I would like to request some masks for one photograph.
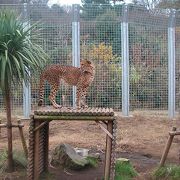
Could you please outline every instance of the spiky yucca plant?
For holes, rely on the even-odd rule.
[[[11,111],[11,93],[12,95],[11,88],[12,84],[17,85],[23,82],[22,79],[26,84],[30,78],[30,72],[32,73],[37,71],[37,69],[42,68],[45,63],[47,59],[47,55],[40,46],[32,41],[32,39],[38,39],[37,33],[35,30],[37,26],[35,25],[25,27],[22,21],[17,17],[16,13],[10,10],[4,10],[0,12],[0,88],[2,91],[4,99],[6,111],[7,119],[8,143],[8,168],[11,173],[13,170],[12,146],[12,134]]]

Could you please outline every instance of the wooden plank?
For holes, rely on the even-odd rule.
[[[0,138],[1,136],[1,125],[0,127]],[[0,120],[0,126],[1,124],[1,118]]]
[[[160,167],[164,166],[164,164],[165,162],[170,148],[174,137],[174,135],[169,135],[168,140],[166,144],[165,149],[164,149],[162,157],[160,161]],[[174,127],[173,126],[172,131],[176,132],[176,127]]]
[[[96,115],[100,116],[98,115],[104,115],[105,112],[108,116],[109,114],[110,113],[112,115],[111,113],[113,113],[113,110],[108,108],[89,108],[73,109],[74,108],[69,109],[65,108],[60,108],[62,109],[54,109],[48,110],[46,109],[42,110],[38,110],[34,111],[34,115],[87,115],[91,114],[96,116]],[[109,113],[107,113],[108,111]]]
[[[110,115],[113,116],[114,114],[114,112],[112,108],[110,108]]]
[[[34,119],[37,120],[49,120],[47,121],[55,120],[76,120],[74,121],[78,120],[89,121],[87,120],[92,121],[98,120],[103,121],[113,121],[114,119],[114,117],[113,116],[107,117],[109,116],[44,116],[34,115]]]
[[[109,137],[113,139],[113,137],[111,133],[98,121],[95,122],[99,125],[99,126]]]
[[[174,131],[176,132],[171,131],[170,133],[169,131],[169,135],[174,135],[172,136],[179,135],[180,135],[180,131]]]
[[[41,123],[39,126],[34,129],[34,131],[36,131],[40,129],[48,123],[50,122],[48,121],[44,121],[46,122]]]
[[[23,148],[25,156],[26,156],[27,159],[28,157],[28,150],[26,142],[23,131],[22,127],[24,127],[20,125],[22,125],[20,120],[19,122],[18,120],[19,130],[20,136]]]
[[[12,123],[11,127],[19,127],[17,128],[22,127],[24,127],[24,125],[22,124],[13,125]],[[7,124],[0,124],[0,127],[3,128],[7,127]]]
[[[96,108],[95,112],[94,113],[95,116],[100,116],[101,108]]]
[[[0,128],[4,128],[7,127],[7,124],[0,124]]]

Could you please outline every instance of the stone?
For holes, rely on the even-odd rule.
[[[120,158],[116,159],[117,164],[119,162],[126,164],[129,164],[130,163],[129,159],[125,158]]]
[[[54,167],[56,168],[61,167],[74,170],[77,170],[85,168],[89,163],[88,160],[85,159],[85,157],[83,157],[76,153],[76,152],[73,147],[72,147],[68,144],[60,144],[53,150],[50,164]]]

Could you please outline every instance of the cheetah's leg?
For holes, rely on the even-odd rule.
[[[49,99],[52,104],[54,108],[61,108],[62,106],[56,103],[56,96],[59,86],[59,81],[58,83],[52,84],[51,87],[49,98]]]
[[[76,108],[80,108],[81,107],[80,102],[80,89],[81,88],[77,87],[76,94]]]
[[[85,102],[86,101],[87,89],[88,88],[84,88],[83,86],[83,89],[80,85],[80,87],[77,87],[77,96],[76,94],[77,98],[76,103],[77,108],[82,108],[80,107],[84,108],[87,108],[88,107]]]
[[[89,106],[86,104],[86,102],[87,88],[85,88],[82,90],[81,97],[81,107],[86,108]]]

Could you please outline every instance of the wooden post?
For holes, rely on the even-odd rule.
[[[48,170],[48,165],[49,165],[48,161],[49,141],[49,122],[53,120],[68,120],[77,121],[75,120],[82,121],[101,121],[107,126],[106,130],[102,125],[102,129],[107,133],[106,138],[106,148],[105,157],[104,176],[104,180],[108,180],[114,177],[111,177],[111,170],[115,167],[111,164],[113,160],[112,155],[112,153],[113,144],[114,139],[112,139],[114,118],[114,114],[113,110],[109,109],[97,108],[93,108],[91,109],[89,108],[85,110],[80,110],[72,111],[71,109],[65,110],[50,111],[48,110],[47,112],[43,110],[37,111],[35,111],[33,117],[32,117],[34,125],[31,125],[29,145],[29,155],[28,162],[29,160],[28,171],[28,180],[38,180],[41,173]]]
[[[38,180],[39,176],[39,146],[40,138],[39,140],[40,136],[40,132],[38,129],[36,132],[35,130],[35,133],[34,142],[35,140],[34,145],[34,180]],[[38,120],[36,120],[35,123],[35,128],[39,126],[40,125],[40,121]]]
[[[18,126],[21,140],[23,148],[26,158],[28,158],[28,150],[26,142],[23,131],[23,127],[22,129],[23,125],[21,123],[20,119],[18,122],[18,125],[20,126]]]
[[[1,136],[1,126],[0,128],[0,138]],[[1,118],[0,120],[0,125],[1,123]]]
[[[160,161],[160,167],[164,166],[164,164],[165,162],[170,148],[174,137],[174,135],[169,134],[168,140],[165,147],[162,157]],[[176,127],[174,127],[173,126],[172,131],[176,131]]]
[[[45,152],[44,157],[45,155],[44,160],[44,170],[47,171],[48,171],[49,160],[48,159],[49,145],[49,123],[47,123],[44,128],[45,128],[45,145],[44,149],[45,147]]]
[[[104,180],[109,180],[110,176],[111,159],[112,147],[112,140],[107,134],[106,136],[106,146],[105,159],[105,163],[104,176]],[[107,129],[112,135],[113,131],[113,123],[112,121],[108,121],[107,128]]]
[[[29,127],[29,139],[28,154],[28,161],[27,176],[27,180],[34,180],[34,133],[35,135],[34,130],[34,119],[32,115],[31,118],[31,119]]]

